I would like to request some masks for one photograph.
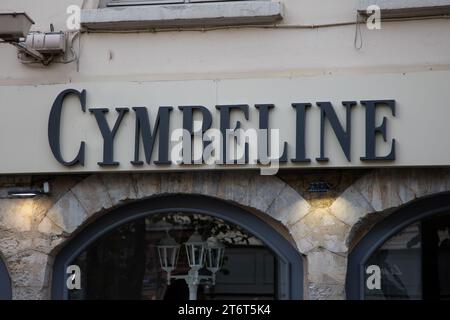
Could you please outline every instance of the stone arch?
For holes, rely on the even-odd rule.
[[[408,226],[424,219],[448,213],[450,209],[450,192],[445,192],[427,196],[411,201],[406,205],[399,208],[386,218],[375,224],[359,242],[355,246],[349,255],[347,279],[346,286],[348,299],[364,299],[364,283],[360,281],[364,278],[364,267],[371,256],[378,249],[390,238]]]
[[[197,173],[171,173],[131,174],[93,174],[84,179],[68,190],[47,212],[38,227],[39,232],[56,238],[51,245],[54,249],[84,225],[97,217],[122,204],[158,195],[173,194],[197,194],[225,200],[246,208],[252,209],[261,214],[263,219],[273,220],[285,227],[291,234],[291,227],[303,218],[310,211],[310,204],[287,184],[275,176],[262,176],[257,173],[222,173],[201,172]],[[301,242],[293,234],[292,236],[302,254]]]
[[[260,217],[292,242],[298,251],[303,254],[302,245],[304,238],[299,238],[292,227],[307,215],[311,208],[308,202],[296,191],[276,176],[262,176],[256,172],[227,172],[149,173],[117,173],[91,174],[65,190],[46,212],[37,227],[38,233],[47,238],[46,251],[45,277],[40,277],[43,287],[51,287],[51,273],[53,269],[54,257],[63,246],[80,231],[102,216],[107,216],[109,212],[122,205],[157,196],[177,194],[202,195],[226,201],[242,207]],[[50,298],[49,291],[45,291],[42,298]]]
[[[305,189],[286,182],[275,176],[260,176],[258,172],[227,171],[176,173],[116,173],[94,174],[87,176],[55,176],[52,181],[53,191],[52,196],[26,200],[6,199],[0,201],[0,226],[10,241],[2,241],[0,248],[5,257],[4,261],[10,271],[14,298],[25,299],[48,298],[53,259],[59,248],[85,226],[120,205],[158,195],[179,193],[204,195],[228,201],[255,213],[283,232],[290,235],[299,252],[305,255],[308,299],[345,299],[345,281],[347,270],[347,257],[353,246],[368,228],[367,221],[375,223],[383,219],[398,208],[416,199],[450,190],[450,169],[409,169],[373,169],[358,179],[333,200],[326,194],[322,194],[326,201],[309,203],[302,196]],[[301,173],[294,173],[293,179],[305,179]]]
[[[349,251],[373,224],[380,221],[400,207],[414,200],[430,195],[450,191],[450,169],[403,169],[374,169],[357,180],[340,194],[328,207],[312,207],[307,214],[290,228],[299,248],[307,257],[306,261],[308,270],[307,274],[309,286],[309,297],[313,299],[342,299],[346,297],[345,286],[347,274],[347,259]]]
[[[347,225],[349,226],[345,242],[347,251],[353,247],[359,239],[363,237],[370,227],[374,225],[399,208],[415,200],[431,195],[438,194],[443,192],[450,191],[450,170],[446,169],[419,170],[417,169],[398,169],[394,170],[384,169],[375,170],[359,179],[342,193],[333,203],[329,209],[332,214]]]
[[[75,235],[56,255],[54,264],[52,288],[52,297],[56,299],[63,299],[69,297],[66,288],[66,268],[72,263],[74,259],[99,238],[120,226],[134,220],[154,215],[175,212],[187,212],[204,214],[218,218],[243,228],[258,238],[278,257],[281,280],[287,284],[282,286],[281,299],[303,299],[303,265],[302,256],[292,244],[276,230],[250,212],[240,207],[225,201],[202,195],[168,194],[153,197],[123,205],[115,208],[103,216],[91,223]]]

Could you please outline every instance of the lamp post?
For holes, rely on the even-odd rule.
[[[197,300],[198,284],[211,282],[215,286],[216,274],[222,267],[225,246],[214,237],[210,237],[207,241],[203,241],[201,236],[196,229],[195,231],[184,245],[185,246],[188,262],[190,269],[186,275],[171,275],[171,273],[176,267],[180,245],[167,233],[166,237],[161,240],[157,247],[160,260],[161,267],[167,274],[168,285],[170,285],[172,279],[184,279],[189,287],[189,300]],[[199,271],[206,266],[207,270],[211,272],[211,275],[200,275]]]

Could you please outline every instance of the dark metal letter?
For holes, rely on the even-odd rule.
[[[134,165],[143,165],[143,161],[140,161],[139,151],[140,149],[140,136],[142,136],[145,156],[147,164],[150,164],[154,145],[159,127],[161,124],[161,129],[159,133],[159,138],[158,161],[154,161],[155,164],[171,164],[169,157],[169,131],[170,113],[173,108],[169,106],[159,108],[154,128],[152,134],[150,125],[148,112],[146,107],[134,107],[133,109],[136,115],[135,138],[135,149],[134,160],[130,162]]]
[[[237,109],[243,112],[246,120],[249,121],[249,105],[243,104],[236,105],[216,105],[216,109],[220,110],[220,129],[222,136],[222,160],[224,165],[226,163],[227,147],[226,131],[230,128],[230,114],[233,109]],[[246,142],[245,147],[245,162],[248,163],[248,145]],[[234,130],[237,130],[241,128],[241,122],[237,120],[236,126]]]
[[[125,114],[129,111],[129,108],[116,108],[116,110],[119,114],[114,126],[112,130],[111,130],[105,117],[105,114],[109,112],[109,109],[105,108],[92,108],[88,110],[94,114],[103,138],[103,162],[98,162],[98,165],[103,166],[111,165],[112,166],[116,166],[120,163],[114,161],[114,139],[117,132]]]
[[[61,114],[64,100],[67,96],[72,94],[77,96],[80,102],[81,108],[84,113],[86,109],[86,90],[83,90],[80,92],[74,89],[66,89],[59,94],[55,100],[52,106],[49,117],[48,128],[48,136],[50,147],[54,156],[58,162],[65,166],[72,166],[78,164],[84,167],[85,153],[85,143],[86,142],[82,141],[77,155],[72,161],[65,161],[62,156],[60,146],[60,130]]]
[[[370,100],[366,101],[361,101],[361,103],[366,109],[366,153],[365,157],[359,158],[363,161],[376,161],[391,160],[395,160],[395,139],[392,139],[392,145],[390,153],[386,156],[382,157],[376,157],[376,138],[377,134],[381,134],[385,142],[387,141],[386,132],[387,118],[383,116],[382,124],[379,126],[375,126],[376,112],[377,106],[382,105],[389,107],[394,117],[396,112],[395,106],[396,108],[395,100]]]
[[[305,143],[305,138],[306,132],[305,134],[306,124],[306,110],[312,105],[309,103],[295,103],[291,106],[296,109],[296,155],[294,159],[290,160],[295,163],[302,162],[309,162],[312,161],[308,158],[306,158]]]
[[[346,128],[345,132],[338,118],[331,103],[329,102],[318,102],[317,105],[321,110],[321,125],[320,148],[320,158],[316,158],[317,161],[327,161],[330,159],[325,156],[325,120],[328,119],[334,132],[343,151],[346,157],[349,162],[351,161],[351,153],[350,155],[351,147],[351,108],[357,103],[354,101],[345,101],[341,103],[346,109]]]
[[[259,129],[266,130],[267,130],[267,137],[269,138],[269,110],[275,107],[273,104],[258,104],[254,106],[259,110]],[[282,163],[287,162],[287,142],[283,142],[283,150],[282,154],[279,159],[279,162]],[[267,151],[269,151],[269,148],[267,148]],[[269,139],[268,141],[268,146],[269,144]]]
[[[193,132],[193,114],[195,110],[201,111],[203,117],[202,126],[202,135],[211,127],[212,121],[212,116],[210,112],[206,107],[202,106],[181,106],[177,107],[183,112],[183,129],[188,131],[192,136]],[[204,140],[203,145],[204,149],[210,142]]]

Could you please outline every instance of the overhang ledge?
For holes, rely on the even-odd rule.
[[[81,24],[83,28],[90,30],[139,30],[165,28],[190,27],[202,27],[235,25],[268,24],[275,23],[283,18],[282,4],[268,1],[252,1],[236,2],[232,2],[210,3],[198,3],[174,5],[158,5],[138,6],[92,9],[82,10],[81,15]]]

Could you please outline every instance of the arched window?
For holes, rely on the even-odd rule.
[[[11,287],[11,282],[8,271],[5,264],[0,255],[0,300],[9,300],[12,298]]]
[[[372,228],[350,253],[347,276],[347,295],[349,299],[441,299],[450,300],[450,194],[447,193],[418,200],[398,210]]]
[[[302,257],[290,242],[271,226],[253,214],[241,208],[220,200],[202,196],[175,195],[151,198],[114,209],[106,215],[86,227],[64,246],[55,258],[52,289],[53,299],[188,299],[191,293],[186,280],[182,277],[192,270],[193,259],[188,255],[192,253],[186,246],[195,234],[205,240],[214,237],[226,247],[222,266],[215,274],[215,282],[210,278],[213,274],[206,264],[208,257],[205,252],[203,267],[198,272],[199,276],[209,277],[196,288],[197,299],[301,299],[303,291],[303,276]],[[163,263],[171,265],[172,255],[168,252],[159,252],[162,243],[179,245],[175,268],[170,270],[172,277],[169,284],[166,271],[162,267]],[[79,288],[68,287],[67,280],[73,273],[67,273],[68,266],[77,266],[80,275]]]

